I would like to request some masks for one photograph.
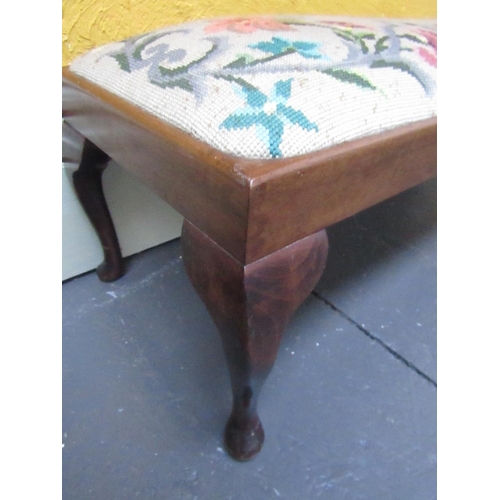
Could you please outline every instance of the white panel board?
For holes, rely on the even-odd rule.
[[[114,162],[110,163],[103,175],[103,187],[108,204],[117,232],[123,255],[128,256],[179,237],[183,220],[179,213],[131,175]],[[65,280],[96,268],[103,258],[99,241],[91,225],[81,207],[74,191],[72,180],[72,173],[78,166],[83,142],[83,138],[63,122],[62,214],[63,242],[62,280]]]

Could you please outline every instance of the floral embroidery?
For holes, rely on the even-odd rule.
[[[225,19],[211,22],[210,24],[205,27],[205,33],[214,33],[226,30],[245,34],[254,32],[258,30],[277,31],[286,31],[293,30],[293,28],[286,24],[281,23],[269,18],[264,17],[260,18],[239,18]]]
[[[419,55],[427,62],[434,67],[437,67],[437,58],[435,54],[431,52],[428,49],[421,47],[418,50]]]
[[[437,36],[435,33],[425,30],[418,30],[417,32],[425,38],[430,46],[434,48],[437,52]]]
[[[319,44],[305,41],[290,41],[276,37],[273,37],[269,43],[265,41],[250,45],[251,48],[255,48],[267,53],[271,53],[274,56],[280,56],[296,52],[306,58],[320,59],[325,57],[318,51]]]
[[[418,33],[424,37],[431,48],[419,47],[417,51],[421,57],[433,67],[437,67],[437,36],[436,34],[426,30],[419,30]]]
[[[268,18],[246,18],[225,19],[211,22],[205,26],[204,32],[216,32],[224,30],[231,30],[243,33],[251,33],[261,28],[272,31],[280,29],[293,29],[289,25],[306,26],[322,28],[326,25],[349,46],[352,53],[349,59],[357,61],[357,65],[373,68],[392,68],[404,72],[413,77],[428,91],[424,76],[405,62],[393,61],[393,54],[403,51],[414,51],[425,61],[432,66],[437,67],[437,36],[429,30],[415,29],[415,34],[405,33],[397,35],[393,33],[380,35],[367,31],[368,27],[353,23],[324,20],[318,23],[311,23],[290,20],[281,22]],[[218,50],[212,40],[212,48],[199,58],[170,69],[165,64],[182,61],[187,55],[186,49],[170,49],[168,43],[155,43],[163,37],[183,31],[177,30],[154,33],[143,37],[135,37],[125,41],[123,47],[120,51],[108,54],[116,59],[121,69],[131,72],[148,67],[148,76],[151,83],[162,88],[180,88],[193,93],[195,86],[190,69],[203,64],[210,55]],[[238,54],[236,58],[224,66],[225,70],[236,70],[259,66],[259,71],[272,61],[294,53],[298,54],[306,59],[329,60],[328,56],[322,52],[321,43],[304,40],[290,40],[274,36],[269,39],[248,45],[249,48],[256,49],[270,55],[263,58],[256,58],[249,53]],[[346,68],[332,68],[319,70],[340,81],[376,91],[376,86],[368,79]],[[418,44],[420,47],[400,48],[400,42],[402,38]],[[384,58],[385,53],[389,56],[388,61]]]
[[[324,147],[436,114],[436,96],[437,36],[430,22],[418,22],[344,19],[315,16],[266,16],[250,18],[234,18],[204,21],[166,28],[92,51],[73,62],[71,70],[133,102],[166,121],[222,149],[242,156],[273,158],[303,153]],[[224,144],[220,144],[216,132],[224,129]],[[248,131],[249,141],[242,141],[241,131]]]
[[[367,54],[369,52],[369,48],[367,41],[376,39],[376,35],[372,32],[367,27],[356,24],[336,21],[322,21],[330,27],[335,35],[356,46],[361,50],[363,54]],[[355,31],[359,29],[365,30],[361,32]]]
[[[244,108],[237,110],[229,116],[219,126],[226,129],[247,129],[253,126],[257,126],[257,135],[268,147],[271,157],[275,158],[283,156],[280,147],[285,125],[298,125],[304,130],[309,131],[314,130],[318,131],[318,126],[310,121],[302,112],[284,104],[290,99],[292,78],[285,81],[281,80],[275,83],[271,94],[267,96],[255,87],[248,85],[241,86],[239,91],[243,93],[247,104]]]
[[[376,90],[376,87],[367,79],[361,76],[354,72],[341,69],[329,69],[322,72],[342,82],[353,84],[358,86],[358,87],[371,89],[372,90]]]
[[[203,56],[188,63],[171,68],[166,67],[166,63],[177,63],[184,60],[188,52],[184,49],[171,49],[168,43],[164,43],[153,45],[153,43],[164,37],[166,33],[161,33],[153,36],[137,37],[125,41],[122,49],[106,55],[114,58],[118,63],[121,69],[130,73],[147,68],[149,82],[162,88],[172,88],[179,87],[189,91],[193,90],[192,84],[184,75],[191,67],[195,66],[208,55],[216,50],[216,46],[212,45],[210,49]],[[178,33],[178,31],[169,33]]]

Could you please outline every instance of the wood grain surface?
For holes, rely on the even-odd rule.
[[[225,443],[230,455],[239,460],[248,460],[260,451],[264,438],[264,433],[257,411],[257,401],[260,390],[275,361],[283,333],[292,314],[309,294],[319,279],[324,268],[328,251],[328,240],[324,229],[250,264],[243,265],[189,222],[185,220],[181,239],[183,258],[187,273],[194,287],[205,304],[219,330],[230,372],[233,394],[233,409],[225,429]]]
[[[66,67],[63,71],[63,114],[68,123],[150,187],[185,217],[242,263],[251,263],[283,247],[390,197],[436,175],[437,167],[437,119],[429,119],[297,157],[266,160],[240,158],[226,154],[151,115],[130,103],[73,74]]]

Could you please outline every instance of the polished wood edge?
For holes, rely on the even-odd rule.
[[[327,162],[334,162],[338,158],[360,148],[369,147],[374,143],[380,143],[389,142],[400,136],[417,133],[424,129],[437,127],[437,118],[432,118],[396,127],[392,129],[315,151],[302,155],[277,159],[254,159],[235,156],[221,151],[174,126],[167,123],[117,95],[75,74],[67,66],[62,69],[63,81],[77,87],[109,105],[124,117],[135,121],[145,128],[171,142],[177,143],[194,155],[205,161],[211,166],[226,173],[242,184],[249,184],[253,187],[265,182],[271,178],[281,176],[294,171],[306,169]]]
[[[67,68],[63,68],[63,83],[86,99],[96,108],[87,118],[86,133],[92,135],[92,119],[100,119],[94,111],[100,109],[109,117],[113,114],[115,125],[126,124],[141,132],[143,139],[149,137],[166,146],[163,154],[170,150],[180,152],[175,170],[157,165],[154,174],[143,178],[162,185],[162,198],[180,211],[183,216],[203,229],[242,263],[249,264],[289,244],[425,180],[435,171],[435,154],[436,146],[437,118],[425,120],[300,156],[278,159],[245,159],[223,153],[190,135],[166,123],[118,96],[74,74]],[[178,180],[178,174],[186,174],[182,165],[193,164],[193,180],[199,185],[193,195],[206,192],[206,200],[217,200],[214,206],[215,212],[209,217],[201,207],[178,199],[173,194],[174,184],[178,184],[175,191],[182,188],[183,179]],[[106,150],[107,134],[113,142],[118,162],[141,177],[140,163],[127,165],[128,158],[126,149],[116,150],[116,131],[112,129],[91,137],[107,153],[113,158],[113,151]],[[76,122],[82,110],[68,106],[65,111],[70,124]],[[368,181],[374,188],[366,189],[371,192],[360,200],[360,190]],[[234,198],[236,190],[242,198],[236,204],[224,202]],[[234,207],[246,207],[245,213],[239,211],[235,220]],[[211,178],[207,191],[199,182]],[[389,177],[393,170],[398,176],[393,184]],[[230,231],[226,226],[227,219],[233,222]],[[419,151],[423,146],[426,152],[426,159]],[[169,162],[167,154],[163,161]],[[424,162],[419,165],[418,157]]]
[[[248,185],[249,181],[242,173],[234,169],[234,157],[216,149],[184,131],[165,122],[139,107],[115,94],[75,74],[67,66],[62,69],[63,84],[71,85],[92,96],[110,107],[124,118],[133,121],[149,131],[171,143],[180,145],[193,156],[206,163],[210,166],[230,176],[237,182],[244,185]],[[63,119],[66,113],[63,108]]]
[[[300,163],[290,165],[276,172],[264,174],[251,184],[247,233],[246,262],[252,262],[302,237],[329,226],[437,175],[437,145],[436,122],[426,126],[413,126],[411,132],[395,131],[389,135],[385,134],[385,140],[369,140],[350,145],[340,146],[337,154],[324,157],[315,164],[308,163],[305,169]]]
[[[437,118],[436,117],[397,127],[372,135],[339,144],[304,155],[288,158],[269,160],[259,160],[239,159],[235,166],[244,176],[250,179],[251,189],[276,178],[288,175],[293,175],[304,170],[327,164],[334,170],[336,164],[341,162],[352,154],[370,150],[374,147],[389,147],[404,137],[409,139],[416,138],[428,132],[437,133]]]

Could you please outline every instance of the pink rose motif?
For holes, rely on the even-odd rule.
[[[237,33],[246,34],[252,33],[258,30],[277,31],[289,31],[294,29],[289,26],[269,18],[263,17],[257,17],[253,18],[231,18],[214,21],[204,28],[206,33],[214,33],[225,30],[232,31]]]
[[[429,50],[425,48],[421,47],[418,48],[418,53],[426,62],[434,67],[437,67],[437,59],[436,55]]]
[[[418,34],[424,37],[431,48],[419,47],[418,49],[418,53],[426,62],[434,67],[437,67],[437,34],[426,30],[418,30]]]

